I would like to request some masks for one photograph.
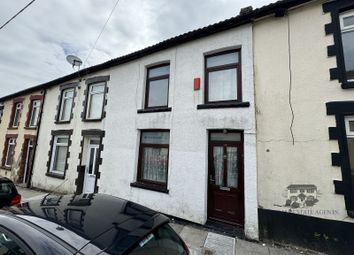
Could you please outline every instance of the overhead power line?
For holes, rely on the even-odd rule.
[[[33,0],[30,2],[24,7],[19,11],[12,17],[0,27],[0,31],[2,29],[9,23],[14,19],[22,12],[27,8],[34,2],[36,1],[34,0]]]
[[[84,67],[85,65],[85,64],[90,56],[92,52],[96,47],[97,43],[103,32],[113,13],[120,0],[117,0],[110,13],[99,34],[94,44],[94,45],[89,52],[89,53],[84,61]]]

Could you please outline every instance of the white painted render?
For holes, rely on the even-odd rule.
[[[101,169],[101,177],[98,182],[99,192],[112,194],[144,205],[167,214],[203,224],[207,221],[207,167],[208,129],[236,129],[244,131],[245,211],[245,232],[248,238],[258,239],[257,192],[256,147],[253,78],[252,31],[251,25],[244,26],[181,45],[111,69],[110,89],[108,95],[107,116],[105,122],[106,137],[104,139],[104,149],[102,153],[103,163]],[[242,48],[242,93],[243,101],[251,103],[249,108],[233,108],[197,110],[197,105],[204,103],[204,54],[238,47]],[[168,194],[133,187],[129,184],[136,181],[139,144],[139,129],[170,129],[170,144],[168,178]],[[146,67],[163,62],[170,62],[169,107],[173,107],[171,112],[137,114],[137,110],[143,108],[146,71]],[[193,91],[193,78],[201,77],[202,88],[198,91]]]
[[[75,178],[76,180],[78,174],[77,167],[80,163],[79,158],[79,154],[81,151],[80,143],[82,139],[81,131],[87,129],[98,129],[103,130],[105,126],[105,119],[99,122],[83,122],[81,118],[81,114],[83,110],[83,101],[85,97],[84,92],[86,89],[85,79],[83,79],[75,89],[76,95],[74,99],[73,116],[70,123],[66,124],[56,124],[55,119],[57,112],[58,99],[60,94],[60,90],[59,86],[55,86],[48,89],[46,91],[40,128],[38,138],[38,145],[35,156],[32,180],[32,186],[37,188],[65,193],[72,193],[76,191]],[[67,161],[68,165],[68,169],[64,180],[52,177],[46,175],[48,169],[47,164],[49,157],[48,153],[51,149],[50,144],[52,138],[51,134],[52,130],[69,130],[72,129],[73,133],[71,137],[72,144],[69,148],[70,156]],[[102,72],[89,76],[91,77],[107,75],[108,71]],[[70,82],[76,82],[76,80]]]
[[[333,37],[325,35],[324,25],[331,22],[330,14],[324,14],[322,10],[322,1],[316,1],[290,11],[288,16],[280,18],[271,17],[263,19],[254,24],[254,62],[256,102],[258,187],[259,205],[262,208],[288,212],[290,208],[285,206],[287,194],[287,186],[291,184],[314,184],[317,188],[318,202],[312,207],[293,210],[293,212],[321,218],[350,221],[354,221],[347,217],[343,196],[334,193],[333,180],[342,180],[340,167],[333,167],[331,163],[331,152],[338,152],[338,141],[329,140],[328,127],[336,127],[335,118],[326,114],[326,102],[333,101],[352,100],[354,96],[353,90],[343,90],[337,81],[330,81],[329,70],[337,65],[334,57],[327,57],[327,46],[333,44]],[[290,45],[292,80],[291,100],[294,113],[293,131],[295,140],[294,146],[290,134],[291,112],[289,101],[288,36],[288,19],[290,23]]]

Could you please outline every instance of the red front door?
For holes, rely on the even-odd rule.
[[[243,136],[241,132],[234,132],[230,131],[226,132],[221,132],[211,131],[209,137],[209,156],[208,201],[208,217],[209,219],[221,221],[237,225],[243,225],[244,221],[244,207],[243,184]]]

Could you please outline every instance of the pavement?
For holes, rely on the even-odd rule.
[[[186,243],[189,249],[191,255],[301,255],[325,255],[324,253],[320,253],[295,247],[282,247],[271,244],[244,240],[236,237],[232,237],[224,235],[207,230],[203,227],[199,227],[195,224],[190,225],[173,222],[174,223],[170,223],[171,227],[179,234]],[[22,202],[24,202],[36,199],[40,199],[46,195],[47,193],[17,186],[17,188],[22,197]]]

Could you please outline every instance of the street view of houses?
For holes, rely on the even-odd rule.
[[[6,76],[1,78],[0,110],[0,205],[4,206],[0,211],[0,254],[226,254],[354,254],[354,0],[281,0],[276,2],[247,1],[257,7],[247,6],[240,0],[239,8],[223,20],[204,23],[203,27],[191,30],[171,32],[173,36],[88,66],[84,57],[72,52],[62,55],[71,71],[39,81],[13,91]],[[102,0],[100,4],[111,11],[92,49],[105,41],[99,40],[107,25],[120,27],[109,19],[121,13],[119,0],[112,6]],[[16,15],[0,28],[0,44],[13,24],[20,22]],[[43,1],[29,1],[18,17],[41,5]],[[196,13],[203,3],[196,5],[184,3]],[[213,8],[221,8],[221,1],[215,1]],[[46,243],[50,249],[41,250],[41,242]],[[11,51],[11,45],[2,45],[4,51]],[[12,195],[9,204],[1,201]],[[13,52],[12,59],[21,57]],[[131,1],[120,0],[127,6]],[[22,77],[20,68],[15,74]],[[176,4],[164,1],[164,5]]]

